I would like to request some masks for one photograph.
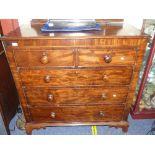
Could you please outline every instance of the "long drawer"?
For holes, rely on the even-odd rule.
[[[77,88],[53,88],[49,88],[33,87],[29,87],[31,88],[26,88],[24,89],[25,95],[27,98],[28,104],[30,104],[32,106],[40,106],[67,105],[86,105],[103,104],[107,104],[111,103],[116,104],[124,103],[126,100],[126,99],[128,92],[128,87],[97,87]]]
[[[20,67],[57,67],[55,66],[61,67],[70,66],[74,66],[73,53],[74,52],[70,49],[64,50],[60,49],[54,50],[22,50],[18,49],[20,50],[14,50],[15,61],[17,66]]]
[[[77,65],[84,67],[94,67],[98,66],[113,65],[133,65],[135,63],[136,57],[136,51],[135,51],[131,49],[127,50],[123,49],[110,49],[102,50],[80,49],[79,52],[79,64]]]
[[[131,82],[130,81],[132,74],[132,67],[130,66],[128,67],[106,67],[99,69],[76,69],[68,70],[70,69],[58,70],[45,69],[43,70],[20,70],[20,74],[22,82],[23,85],[28,86],[75,86],[97,85],[105,85],[109,84],[114,85],[112,84],[121,85],[127,85]]]
[[[36,122],[87,122],[100,121],[98,122],[105,121],[121,121],[123,118],[124,106],[108,105],[104,106],[82,106],[74,107],[76,106],[66,107],[49,107],[31,108],[29,109],[32,117],[32,120]]]

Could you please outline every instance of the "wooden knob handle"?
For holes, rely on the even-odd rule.
[[[50,114],[51,118],[55,118],[56,116],[55,112],[51,112],[51,116]]]
[[[104,116],[104,112],[102,111],[100,111],[99,114],[99,116],[103,117]]]
[[[102,95],[102,99],[105,99],[106,98],[106,94],[104,92]]]
[[[48,83],[50,82],[51,78],[51,76],[50,75],[46,75],[44,79],[45,82]]]
[[[47,98],[49,102],[50,101],[53,101],[53,95],[51,94],[49,94]]]
[[[107,55],[104,56],[104,60],[106,63],[110,63],[112,60],[112,56],[107,54]]]
[[[47,64],[48,62],[48,57],[46,53],[43,53],[43,54],[40,60],[42,64]]]
[[[106,80],[108,80],[108,76],[105,74],[104,76],[103,74],[103,79]]]

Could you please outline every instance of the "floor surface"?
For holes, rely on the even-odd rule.
[[[114,128],[110,128],[106,126],[97,126],[97,135],[146,135],[146,134],[151,128],[152,122],[155,120],[151,119],[135,120],[133,120],[129,115],[129,122],[130,126],[128,131],[127,133],[123,133],[121,129],[119,127],[118,129]],[[92,135],[92,127],[90,126],[75,126],[73,127],[48,127],[45,129],[33,130],[32,134],[35,135]],[[24,130],[19,130],[16,126],[17,114],[12,120],[10,124],[10,128],[12,136],[13,135],[24,135],[26,134]],[[0,133],[2,134],[1,131]]]

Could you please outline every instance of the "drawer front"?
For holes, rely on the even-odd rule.
[[[127,85],[131,82],[130,81],[132,74],[132,67],[104,67],[106,68],[98,69],[77,69],[79,70],[73,69],[71,70],[67,69],[61,70],[53,70],[49,69],[45,70],[20,70],[20,75],[22,80],[22,84],[26,86],[73,86],[77,86],[96,85],[105,85],[109,84],[114,85],[112,84],[119,85]]]
[[[83,122],[104,121],[121,121],[123,118],[124,106],[118,106],[107,105],[105,106],[90,106],[84,107],[86,106],[81,106],[75,107],[77,106],[71,107],[55,107],[51,108],[51,107],[34,108],[30,108],[30,112],[32,116],[33,121],[38,122],[71,122],[69,121],[78,122]]]
[[[73,66],[74,64],[73,58],[73,54],[72,50],[15,50],[14,52],[16,64],[19,67],[42,67],[47,66],[45,67],[51,66],[49,67],[54,67],[59,66],[57,67]]]
[[[100,104],[107,104],[111,103],[118,104],[123,103],[127,100],[126,99],[128,92],[128,87],[109,87],[81,88],[60,88],[54,89],[44,88],[38,87],[40,88],[34,87],[32,88],[25,88],[25,94],[27,98],[28,103],[33,106],[40,106],[65,105],[75,105]]]
[[[110,65],[131,65],[135,63],[136,56],[136,52],[133,50],[119,50],[115,49],[113,50],[93,50],[81,49],[79,52],[79,66],[89,67]]]

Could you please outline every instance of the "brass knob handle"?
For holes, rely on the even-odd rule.
[[[55,118],[56,116],[55,112],[51,112],[51,116],[50,114],[51,118]]]
[[[106,99],[106,94],[104,92],[102,95],[102,99]]]
[[[44,52],[40,60],[42,64],[47,64],[48,62],[48,57],[46,53]]]
[[[53,101],[53,95],[51,94],[49,94],[47,98],[49,102],[50,101]]]
[[[102,111],[100,111],[99,114],[99,116],[103,117],[104,116],[104,112]]]
[[[104,56],[104,60],[106,63],[110,63],[112,60],[112,56],[110,55],[106,55]]]
[[[51,76],[50,75],[46,75],[44,79],[45,82],[48,83],[50,82],[51,78]]]

